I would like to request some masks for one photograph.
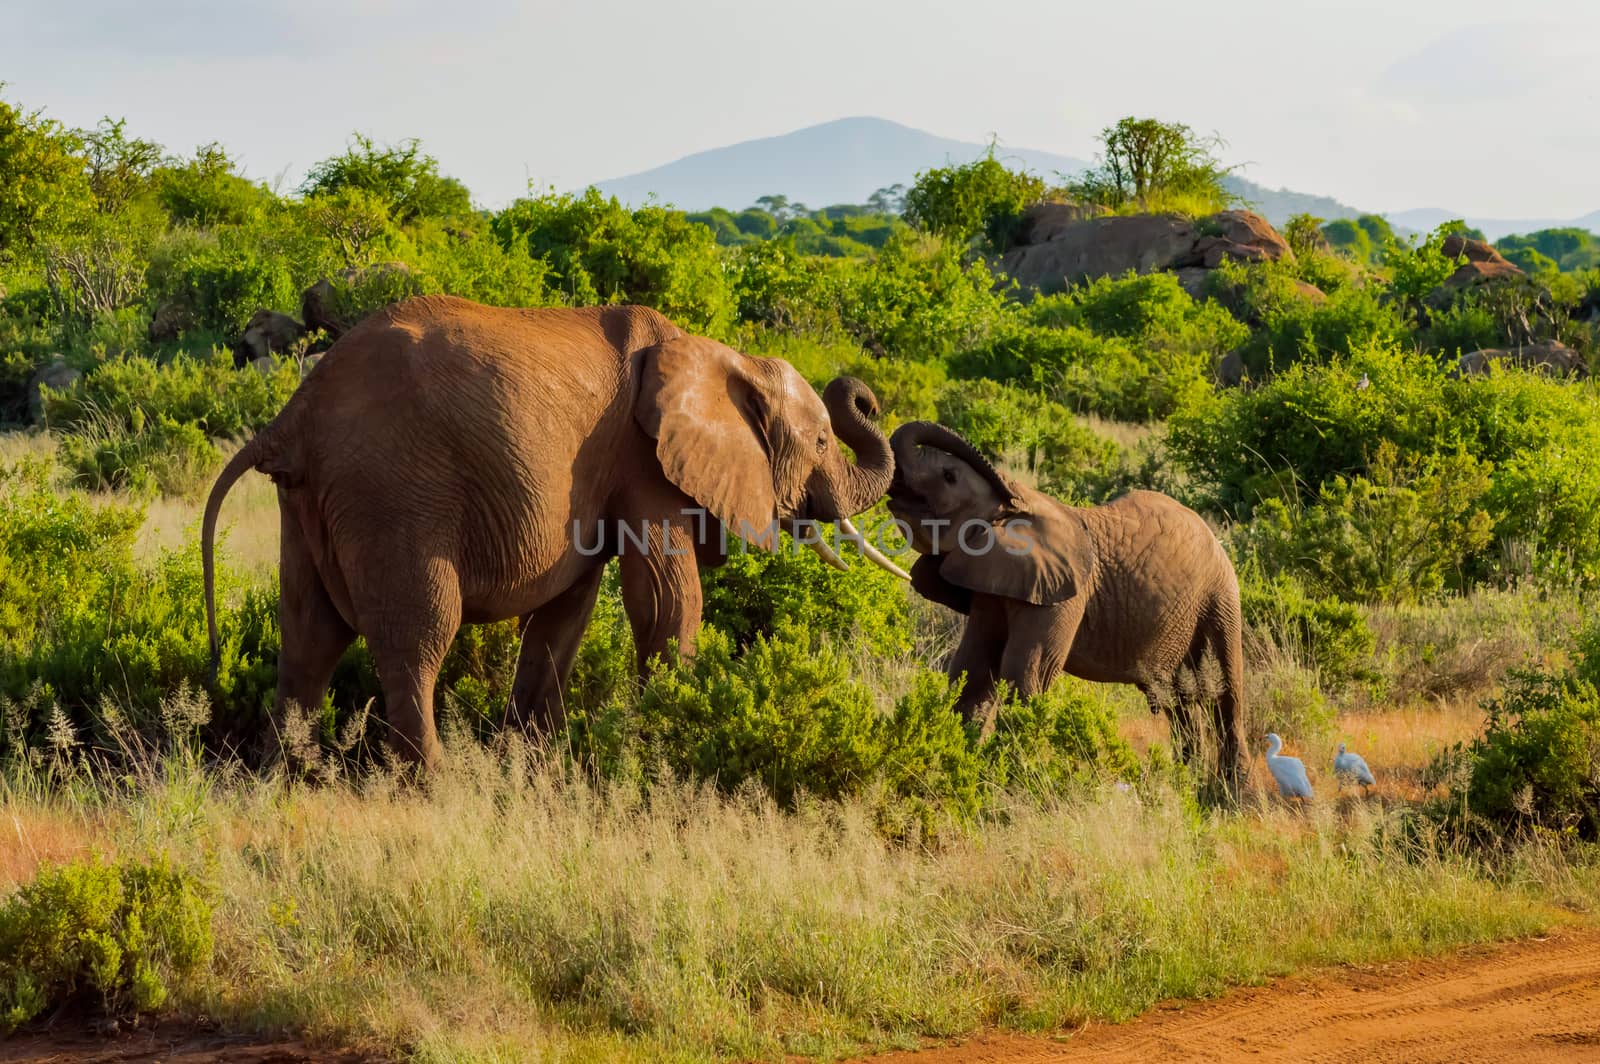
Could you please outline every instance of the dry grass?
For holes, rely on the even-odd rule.
[[[225,542],[230,565],[259,578],[274,575],[279,558],[279,516],[275,487],[267,477],[251,473],[241,478],[230,492],[219,517],[219,536]],[[164,550],[196,550],[206,495],[194,498],[163,496],[146,503],[146,517],[136,544],[137,555],[143,560],[156,557]]]
[[[1201,996],[1315,963],[1381,960],[1534,931],[1571,918],[1548,898],[1587,908],[1600,898],[1600,870],[1529,850],[1503,873],[1423,836],[1407,835],[1378,803],[1206,816],[1157,778],[1130,792],[1106,786],[1061,802],[1023,803],[931,851],[898,845],[878,835],[866,805],[816,805],[786,815],[755,794],[729,798],[689,786],[597,788],[512,742],[497,752],[456,744],[450,768],[422,790],[384,778],[309,788],[274,778],[226,777],[190,761],[165,761],[96,802],[92,789],[0,791],[0,821],[48,815],[126,856],[161,851],[216,885],[217,956],[206,978],[175,990],[178,1005],[243,1027],[302,1029],[323,1040],[387,1047],[419,1060],[716,1059],[838,1054],[996,1025],[1043,1030],[1134,1014],[1169,996]]]

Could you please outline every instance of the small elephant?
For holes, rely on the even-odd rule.
[[[967,676],[958,707],[969,720],[992,700],[998,680],[1023,697],[1041,693],[1064,671],[1090,681],[1133,684],[1145,695],[1153,712],[1170,711],[1175,747],[1187,761],[1197,752],[1198,706],[1212,706],[1222,780],[1236,794],[1245,774],[1242,618],[1236,574],[1222,546],[1199,515],[1159,492],[1134,491],[1098,508],[1073,507],[1006,479],[963,437],[940,424],[913,421],[898,428],[891,439],[895,468],[888,505],[922,556],[912,568],[912,586],[922,595],[968,616],[963,636],[947,668],[952,677]]]

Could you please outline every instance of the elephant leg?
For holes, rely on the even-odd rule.
[[[275,725],[281,729],[292,705],[313,716],[320,710],[335,666],[356,635],[336,608],[313,561],[300,525],[287,506],[281,506],[279,623],[281,635],[275,703]]]
[[[568,678],[597,598],[605,567],[598,564],[558,596],[524,616],[520,633],[521,643],[507,718],[520,727],[548,736],[558,734],[565,726],[564,695]]]
[[[667,655],[674,643],[680,656],[692,656],[701,619],[702,595],[692,526],[684,522],[657,520],[648,525],[648,540],[642,548],[635,543],[624,543],[618,553],[623,604],[633,632],[639,673],[643,678],[653,657]]]
[[[986,599],[978,598],[969,604],[969,617],[961,639],[947,666],[947,673],[953,681],[965,676],[963,689],[955,708],[967,722],[971,723],[993,698],[1006,641],[1007,627],[1003,609]]]
[[[448,562],[434,556],[416,574],[400,577],[392,574],[387,582],[390,589],[376,613],[376,623],[364,625],[384,693],[391,749],[402,761],[434,769],[443,758],[434,715],[434,689],[441,664],[461,623],[462,605],[458,577]],[[412,548],[412,553],[427,558],[427,552]]]
[[[1244,656],[1242,648],[1242,621],[1236,607],[1225,609],[1212,634],[1212,651],[1219,663],[1222,681],[1220,694],[1213,701],[1214,724],[1217,736],[1219,771],[1224,784],[1233,797],[1240,795],[1248,772],[1248,762],[1244,738],[1245,696]]]
[[[1020,606],[1013,609],[1009,633],[1001,663],[1000,676],[1020,698],[1028,698],[1045,692],[1064,670],[1083,615],[1083,602],[1075,600],[1055,606]]]

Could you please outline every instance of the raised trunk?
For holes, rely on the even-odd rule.
[[[856,461],[835,483],[827,483],[812,501],[822,512],[812,513],[813,517],[826,520],[845,518],[866,510],[886,493],[893,475],[894,460],[888,439],[872,420],[878,415],[878,403],[870,389],[857,378],[842,376],[831,381],[822,395],[836,437],[855,451]]]
[[[894,459],[905,464],[913,449],[919,446],[929,446],[960,459],[981,475],[1006,499],[1014,498],[1014,488],[998,472],[976,447],[955,431],[941,424],[925,421],[905,423],[895,431],[891,443]]]

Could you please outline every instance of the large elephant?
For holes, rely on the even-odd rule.
[[[213,540],[220,506],[231,485],[250,468],[267,473],[277,485],[281,519],[279,705],[320,705],[337,660],[358,633],[365,638],[380,674],[393,748],[405,758],[431,764],[440,756],[432,709],[436,674],[459,625],[521,617],[524,636],[510,712],[517,722],[548,730],[562,723],[562,691],[609,558],[619,557],[622,592],[641,665],[673,643],[690,654],[702,612],[699,567],[725,558],[724,526],[759,546],[774,547],[779,527],[819,540],[809,522],[847,520],[880,498],[893,474],[889,442],[871,420],[878,408],[870,389],[850,377],[834,380],[821,398],[785,361],[746,356],[712,340],[686,334],[647,308],[501,309],[447,297],[422,297],[392,305],[371,316],[336,342],[275,419],[244,446],[220,473],[206,505],[202,529],[205,589],[214,668],[219,654],[214,605]],[[853,448],[857,462],[847,461],[834,437]]]
[[[1236,789],[1245,772],[1242,622],[1237,577],[1225,552],[1201,517],[1164,494],[1137,490],[1100,507],[1075,508],[1004,478],[964,437],[939,424],[912,421],[896,430],[891,441],[895,464],[888,505],[922,556],[910,572],[916,591],[969,617],[949,667],[951,677],[967,676],[959,707],[969,720],[992,699],[999,680],[1024,697],[1044,691],[1063,671],[1091,681],[1133,684],[1145,695],[1153,711],[1169,710],[1176,745],[1187,760],[1197,748],[1198,706],[1212,706],[1223,782]]]

